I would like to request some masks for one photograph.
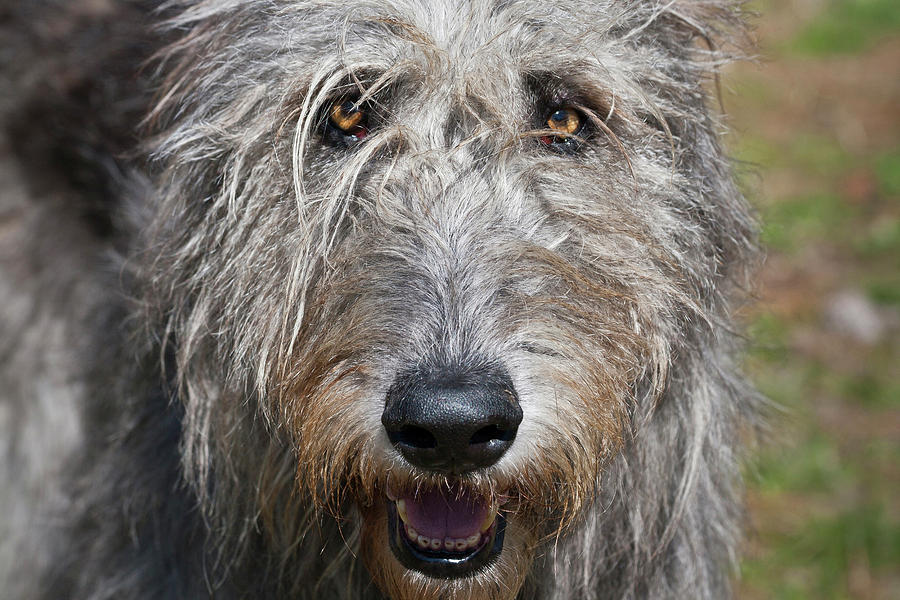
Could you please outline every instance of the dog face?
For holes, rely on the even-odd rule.
[[[156,217],[145,246],[154,248],[148,279],[174,339],[190,427],[184,445],[195,476],[232,465],[222,433],[246,427],[248,409],[264,422],[266,434],[246,434],[257,451],[259,481],[253,500],[264,514],[294,509],[296,488],[358,533],[361,556],[379,587],[394,598],[510,598],[521,588],[538,550],[582,521],[604,486],[603,472],[662,395],[671,363],[723,302],[718,290],[749,226],[722,164],[702,88],[705,67],[694,44],[706,15],[691,2],[504,3],[429,3],[207,2],[189,3],[173,23],[189,32],[170,49],[160,105],[153,117],[163,124],[157,155],[163,166]],[[270,529],[294,518],[275,514]]]

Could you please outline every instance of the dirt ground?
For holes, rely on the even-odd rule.
[[[900,0],[761,0],[748,5],[760,15],[755,19],[759,60],[730,67],[724,75],[724,102],[733,132],[729,144],[740,163],[744,188],[759,212],[768,256],[759,276],[758,302],[744,312],[751,332],[746,370],[775,405],[771,415],[771,439],[753,456],[746,473],[749,484],[749,532],[738,597],[745,599],[900,599]]]

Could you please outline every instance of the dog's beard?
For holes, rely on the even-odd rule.
[[[567,471],[560,465],[536,460],[531,468],[521,468],[515,477],[497,470],[462,476],[445,476],[377,467],[370,470],[381,474],[381,483],[370,489],[357,480],[366,489],[355,496],[361,521],[360,553],[368,571],[382,592],[394,599],[482,598],[492,600],[514,598],[533,569],[533,560],[539,548],[569,531],[589,509],[598,489],[596,476],[580,476]],[[557,448],[544,452],[542,457],[571,455],[573,448]],[[592,468],[582,468],[580,474],[585,475],[602,468],[595,463]]]

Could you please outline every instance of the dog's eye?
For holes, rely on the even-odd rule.
[[[332,104],[328,113],[327,132],[333,139],[347,145],[362,141],[368,134],[368,115],[365,107],[351,99],[341,98]]]
[[[585,119],[579,111],[571,107],[561,107],[553,110],[547,117],[545,124],[547,129],[558,133],[558,135],[544,135],[539,139],[544,145],[556,149],[569,151],[577,147],[575,137],[582,133],[585,123]]]
[[[582,120],[580,115],[575,109],[569,108],[562,108],[555,111],[548,117],[547,122],[548,127],[563,134],[567,134],[574,135],[582,128]]]

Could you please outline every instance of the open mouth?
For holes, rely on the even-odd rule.
[[[497,558],[502,550],[506,520],[492,499],[476,495],[462,488],[446,490],[433,488],[415,493],[403,494],[388,493],[388,535],[393,553],[405,567],[433,577],[450,578],[466,576],[488,565]]]

